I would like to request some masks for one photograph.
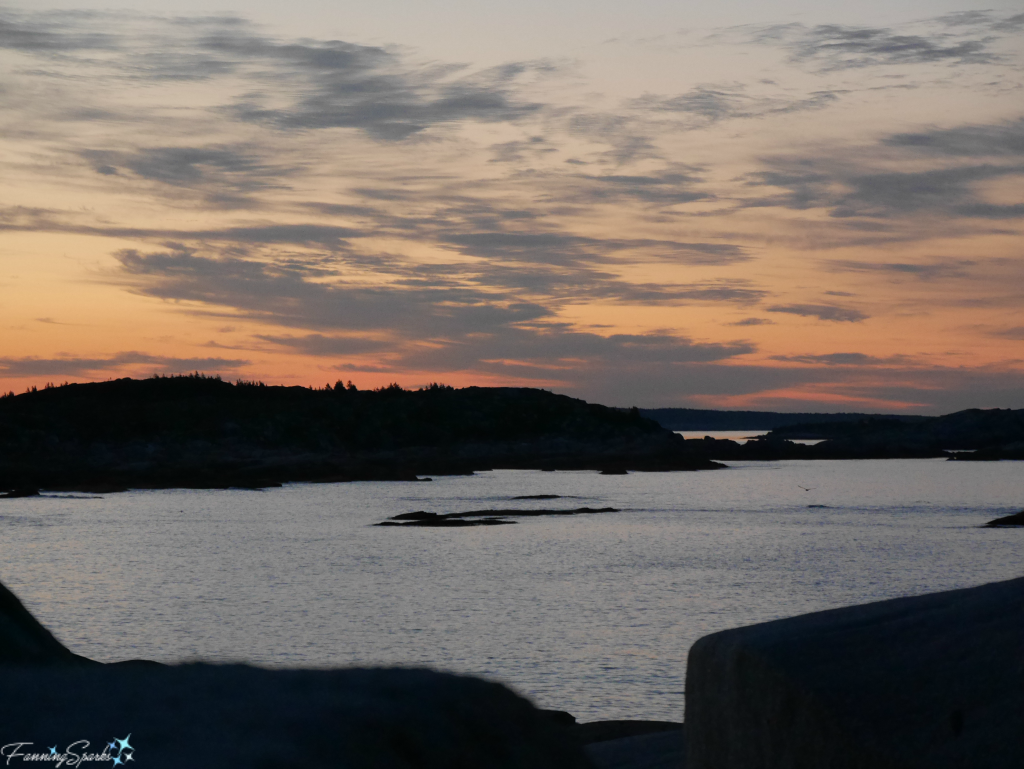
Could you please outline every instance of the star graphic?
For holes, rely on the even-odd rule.
[[[116,744],[113,740],[106,745],[107,750],[112,750],[116,749]],[[130,733],[129,736],[130,738]]]
[[[133,759],[133,754],[130,752],[125,755],[125,762],[134,760]]]
[[[115,738],[115,740],[118,744],[119,748],[118,749],[120,753],[126,749],[131,750],[135,750],[128,742],[131,735],[131,732],[127,737],[123,739],[119,739]]]
[[[123,763],[120,758],[121,757],[115,756],[113,758],[113,765],[115,766],[119,765]]]
[[[55,746],[49,748],[50,752],[51,755],[55,755],[57,751]]]

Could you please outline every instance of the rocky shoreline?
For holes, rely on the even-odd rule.
[[[614,769],[622,746],[657,735],[670,739],[680,760],[683,723],[621,719],[580,724],[566,711],[540,710],[498,684],[420,669],[268,670],[242,665],[164,664],[142,660],[103,664],[72,653],[32,616],[13,593],[0,582],[0,742],[22,759],[35,755],[32,746],[60,744],[60,736],[130,731],[135,745],[117,750],[115,740],[106,749],[128,761],[140,750],[148,766],[237,767],[292,767],[300,756],[314,765],[373,769],[393,767],[478,768]],[[667,750],[658,742],[657,758],[663,758]]]
[[[1024,734],[1016,718],[1024,705],[1024,671],[1017,662],[1024,639],[1024,578],[983,586],[824,611],[715,633],[698,640],[689,653],[686,680],[686,723],[618,720],[578,724],[568,712],[541,710],[499,684],[421,669],[268,670],[244,665],[164,665],[136,660],[104,665],[73,654],[39,624],[12,593],[0,584],[0,727],[5,759],[49,760],[94,739],[101,760],[145,758],[145,766],[208,769],[315,766],[351,769],[668,769],[732,769],[833,766],[848,769],[990,767],[1019,767],[1024,760]]]

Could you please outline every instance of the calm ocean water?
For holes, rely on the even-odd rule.
[[[724,471],[601,476],[591,472],[502,471],[416,483],[299,484],[265,491],[145,491],[88,499],[60,496],[0,501],[0,577],[70,649],[95,659],[234,660],[271,666],[422,665],[502,680],[542,706],[568,710],[583,720],[621,718],[682,719],[686,653],[693,642],[708,632],[805,612],[1016,577],[1023,573],[1024,529],[986,530],[979,523],[1024,508],[1024,466],[1020,463],[950,463],[940,460],[735,463]],[[442,513],[509,505],[513,495],[562,494],[572,499],[510,503],[522,507],[616,506],[622,513],[523,520],[515,525],[464,529],[379,528],[371,525],[391,515],[423,509]]]

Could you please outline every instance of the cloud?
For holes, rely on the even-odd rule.
[[[473,232],[439,233],[438,241],[452,246],[461,253],[470,256],[549,264],[569,264],[580,261],[591,263],[610,260],[615,253],[625,251],[642,252],[684,264],[726,264],[745,261],[751,257],[739,245],[724,243],[684,242],[666,240],[595,238],[560,232]]]
[[[935,128],[923,131],[899,133],[886,137],[882,143],[887,146],[910,149],[922,154],[942,157],[961,158],[1024,158],[1024,117],[1013,120],[989,125],[968,125],[951,128]]]
[[[977,260],[961,259],[942,259],[924,263],[894,262],[869,262],[865,261],[833,259],[823,262],[824,268],[830,271],[837,272],[877,273],[890,276],[895,279],[909,277],[927,281],[931,280],[968,277],[970,268],[978,264]]]
[[[467,371],[516,377],[575,377],[574,369],[603,370],[606,366],[633,369],[646,366],[669,367],[686,363],[719,361],[752,352],[754,348],[746,343],[697,343],[685,337],[671,334],[602,335],[577,331],[557,325],[534,327],[500,327],[481,333],[466,333],[460,337],[427,343],[414,339],[395,339],[390,344],[368,347],[378,353],[371,365],[377,371]],[[359,339],[353,346],[350,338],[313,335],[308,337],[274,338],[274,342],[310,354],[326,357],[340,357],[351,354],[349,346],[362,347]]]
[[[1003,165],[988,163],[922,170],[874,170],[864,165],[836,159],[837,155],[812,157],[774,158],[766,161],[769,169],[753,173],[748,178],[748,185],[754,188],[773,187],[785,192],[744,199],[741,205],[749,207],[780,206],[797,210],[825,208],[833,218],[905,218],[918,213],[939,214],[958,218],[1013,219],[1024,216],[1024,204],[991,204],[980,197],[979,184],[1024,176],[1024,164]]]
[[[81,15],[57,13],[43,14],[19,14],[6,9],[0,9],[0,49],[4,49],[37,54],[63,55],[71,51],[109,50],[117,46],[117,35],[97,31],[79,29],[77,22]]]
[[[312,130],[330,128],[358,128],[383,141],[399,141],[432,126],[466,120],[485,122],[514,122],[541,109],[542,105],[520,99],[513,88],[519,76],[553,69],[545,62],[513,63],[452,79],[460,67],[449,65],[409,69],[401,63],[396,55],[382,49],[335,41],[278,44],[264,37],[243,34],[221,37],[206,43],[212,50],[223,51],[248,60],[274,62],[281,78],[292,82],[289,91],[295,95],[286,106],[279,106],[281,91],[252,91],[229,110],[237,120],[271,125],[282,130]]]
[[[194,187],[216,181],[222,184],[227,183],[236,189],[245,192],[268,188],[267,178],[277,179],[296,171],[285,167],[268,165],[262,161],[256,148],[249,146],[208,145],[204,146],[141,147],[128,151],[106,150],[81,150],[81,156],[91,164],[97,172],[106,175],[114,175],[128,171],[139,178],[180,187]]]
[[[702,178],[696,173],[699,169],[683,168],[670,168],[656,173],[642,174],[579,175],[566,181],[573,182],[572,189],[567,192],[566,198],[573,202],[584,202],[590,204],[630,199],[659,206],[670,206],[698,201],[711,200],[716,196],[705,187],[701,188]]]
[[[630,281],[619,276],[614,269],[640,261],[695,266],[726,266],[752,259],[745,249],[734,244],[644,239],[591,238],[564,232],[452,231],[448,222],[394,223],[395,216],[385,214],[377,226],[356,227],[310,223],[243,225],[218,229],[176,230],[111,227],[77,224],[72,217],[55,212],[0,209],[0,228],[61,232],[161,242],[165,252],[122,251],[116,255],[123,274],[155,296],[196,301],[207,287],[227,297],[231,281],[253,288],[257,283],[270,294],[318,294],[341,297],[341,287],[330,282],[354,269],[388,286],[348,286],[346,295],[361,297],[351,305],[358,308],[378,301],[378,293],[396,297],[407,296],[409,302],[452,302],[463,296],[468,303],[493,304],[499,290],[507,303],[550,305],[583,299],[631,304],[756,303],[769,295],[765,289],[744,279],[716,278],[688,283]],[[473,261],[420,263],[404,256],[363,251],[362,240],[386,231],[392,237],[433,243]],[[216,286],[196,277],[194,283],[169,285],[186,273],[209,271],[219,276]]]
[[[141,368],[151,373],[181,373],[193,371],[216,372],[232,371],[248,364],[249,360],[239,360],[219,358],[180,358],[160,356],[130,351],[103,358],[85,358],[66,355],[53,358],[27,357],[0,357],[0,374],[9,377],[50,376],[59,378],[82,376],[87,377],[101,373],[129,368],[136,370]]]
[[[994,331],[990,332],[992,336],[1000,337],[1015,340],[1019,340],[1024,341],[1024,326],[1017,326],[1009,328]]]
[[[550,62],[514,62],[470,73],[462,65],[408,62],[394,50],[334,40],[278,40],[239,18],[207,17],[171,20],[153,16],[82,11],[74,14],[3,14],[0,18],[0,47],[91,70],[103,69],[117,77],[138,81],[204,81],[231,76],[248,84],[244,94],[219,107],[222,114],[240,122],[264,124],[282,131],[306,131],[334,128],[354,128],[382,141],[400,141],[431,127],[463,121],[514,122],[541,109],[543,105],[522,99],[517,84],[524,77],[542,76],[556,69]],[[159,158],[138,160],[143,167],[158,174],[166,173],[166,164]],[[200,162],[222,163],[223,158],[200,150]],[[99,162],[96,168],[107,174],[116,164]]]
[[[515,322],[531,321],[550,316],[550,311],[535,303],[513,301],[502,303],[489,294],[470,288],[421,286],[396,289],[378,285],[355,284],[337,280],[327,283],[310,280],[324,277],[318,268],[300,263],[274,264],[229,257],[216,259],[197,255],[186,249],[147,253],[129,249],[116,253],[124,281],[138,293],[157,298],[198,303],[212,307],[230,308],[253,320],[308,329],[395,330],[427,336],[460,333],[467,329],[482,330]]]
[[[789,305],[776,305],[765,308],[769,312],[792,314],[805,317],[814,317],[820,320],[843,322],[856,322],[866,319],[867,315],[855,309],[823,304],[793,304]]]
[[[394,329],[416,330],[422,334],[484,332],[491,326],[550,320],[552,312],[539,304],[492,292],[494,268],[484,265],[480,287],[474,287],[473,269],[455,265],[450,272],[457,272],[465,279],[455,283],[442,268],[437,274],[424,268],[411,268],[407,278],[389,285],[370,286],[339,281],[337,273],[300,261],[277,263],[233,257],[216,258],[200,255],[182,245],[166,251],[145,253],[130,249],[117,252],[122,278],[138,292],[159,298],[229,307],[277,323],[315,328]],[[566,276],[564,290],[610,298],[655,302],[728,302],[746,304],[760,300],[766,293],[742,281],[713,281],[691,284],[630,284],[606,275]],[[533,287],[551,290],[550,276],[543,275]],[[518,269],[506,275],[519,276]]]
[[[58,200],[68,209],[0,207],[0,230],[116,239],[114,262],[89,271],[87,277],[166,303],[167,312],[237,328],[231,342],[297,365],[392,374],[429,372],[554,387],[608,402],[697,403],[699,398],[841,394],[859,399],[884,390],[893,401],[938,402],[928,388],[945,381],[956,391],[969,379],[926,374],[926,363],[840,353],[774,359],[751,342],[729,339],[729,327],[807,325],[800,317],[851,325],[872,313],[893,315],[901,301],[927,312],[939,300],[969,306],[1019,306],[1010,267],[995,263],[1024,208],[1013,190],[1023,174],[1024,120],[948,125],[869,122],[882,101],[869,88],[914,87],[941,70],[943,98],[986,77],[1006,83],[1017,21],[997,14],[960,14],[905,27],[791,26],[734,30],[732,39],[779,47],[803,72],[750,73],[751,83],[716,82],[710,73],[675,92],[611,98],[545,60],[483,68],[422,60],[405,50],[333,40],[293,39],[234,18],[159,18],[137,14],[0,12],[6,179],[37,189],[25,201]],[[809,113],[843,102],[864,99],[863,121],[827,121],[841,138],[877,129],[877,139],[819,140]],[[170,358],[47,357],[63,368],[99,373],[157,367]],[[686,325],[699,315],[668,308],[726,305],[715,338],[698,338]],[[903,251],[844,251],[837,260],[820,255],[835,246],[916,242],[959,237],[959,241]],[[643,333],[615,334],[624,306],[671,326]],[[246,362],[210,358],[166,364],[190,369]],[[1007,382],[991,371],[970,382],[991,393]],[[890,301],[900,280],[913,281],[913,299]],[[766,119],[781,118],[769,131],[725,121]],[[971,278],[964,292],[927,282]],[[1005,234],[980,246],[969,240],[977,232]],[[1006,102],[976,114],[1013,115]],[[608,326],[565,323],[576,317],[608,321]],[[204,354],[252,355],[210,348]],[[14,360],[46,368],[45,359]]]
[[[344,336],[326,336],[322,334],[311,334],[299,337],[291,336],[278,336],[257,334],[255,338],[305,354],[317,356],[348,356],[370,352],[379,352],[391,346],[388,342],[364,337]]]
[[[622,334],[601,335],[576,329],[557,321],[551,311],[542,305],[462,285],[432,285],[428,280],[384,286],[353,285],[337,279],[325,283],[316,271],[227,257],[211,258],[180,249],[149,253],[127,250],[118,253],[125,281],[133,290],[148,296],[188,303],[184,311],[249,318],[265,323],[320,331],[299,335],[257,334],[257,339],[307,355],[332,358],[373,355],[376,366],[395,370],[466,371],[511,377],[543,377],[572,368],[611,367],[624,372],[628,367],[665,366],[721,360],[751,353],[755,348],[747,342],[698,342],[676,333]],[[761,296],[756,290],[739,286],[698,285],[686,287],[652,287],[652,301],[753,301]]]
[[[878,66],[901,66],[939,63],[960,65],[971,64],[991,64],[1001,59],[991,48],[995,37],[992,31],[922,31],[917,34],[904,33],[895,28],[850,26],[834,24],[807,26],[799,23],[758,27],[740,27],[751,42],[782,47],[789,53],[792,62],[815,64],[820,70],[831,71]]]
[[[896,364],[905,364],[910,361],[906,355],[896,355],[883,358],[862,353],[848,352],[846,353],[836,353],[812,355],[796,355],[792,356],[782,355],[770,356],[770,359],[778,361],[830,366],[890,366]]]
[[[746,118],[762,118],[774,115],[782,115],[805,111],[822,109],[836,102],[840,97],[842,91],[820,90],[799,98],[750,94],[744,84],[715,85],[708,84],[696,86],[685,93],[670,97],[664,97],[648,94],[632,101],[631,107],[656,113],[686,114],[700,120],[694,126],[707,126],[727,119]]]

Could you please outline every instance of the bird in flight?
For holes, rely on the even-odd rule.
[[[805,487],[801,486],[798,484],[799,487],[805,491],[810,491],[817,487]]]

